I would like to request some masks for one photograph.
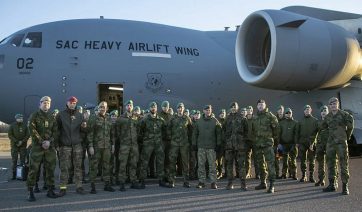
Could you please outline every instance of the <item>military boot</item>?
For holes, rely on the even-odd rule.
[[[264,180],[262,180],[260,184],[260,185],[255,187],[255,190],[259,190],[266,189],[266,181]]]
[[[38,182],[37,181],[33,189],[34,194],[35,193],[39,193],[40,191],[38,186]]]
[[[14,172],[13,171],[11,180],[16,180],[16,172]],[[34,199],[34,201],[35,201],[35,200]]]
[[[120,183],[120,191],[126,191],[126,189],[124,185],[124,183]]]
[[[115,190],[116,189],[112,188],[109,182],[110,181],[105,181],[104,191],[114,192]]]
[[[29,186],[28,189],[28,201],[32,202],[36,201],[33,191],[33,187]]]
[[[135,189],[141,189],[141,186],[135,181],[133,181],[130,187],[130,188]]]
[[[309,182],[315,183],[317,181],[315,181],[313,172],[310,172]]]
[[[323,192],[335,192],[336,190],[335,184],[335,180],[333,179],[329,179],[330,184],[329,185],[327,188],[323,189]]]
[[[184,182],[183,185],[183,187],[188,188],[190,188],[190,186],[189,182]]]
[[[50,198],[55,198],[60,197],[54,193],[52,186],[48,186],[48,188],[46,196]]]
[[[97,192],[95,188],[95,184],[93,183],[91,183],[91,188],[90,193],[92,194],[96,194]]]
[[[344,195],[349,195],[348,183],[347,185],[347,183],[343,183],[343,185],[342,190],[343,188],[342,193]]]
[[[230,190],[233,189],[233,181],[231,180],[229,180],[227,186],[226,185],[226,190]]]
[[[286,174],[282,174],[281,177],[281,179],[287,179]]]
[[[270,181],[270,186],[268,190],[267,189],[267,193],[274,193],[275,189],[274,188],[274,181]]]
[[[167,187],[167,186],[164,180],[159,180],[159,186],[162,187]]]
[[[168,182],[170,183],[166,184],[166,187],[169,188],[174,188],[174,182]]]
[[[211,188],[213,189],[217,189],[217,184],[215,183],[211,183]]]
[[[241,188],[243,191],[247,191],[248,189],[246,185],[246,184],[245,180],[241,180]]]
[[[316,183],[315,182],[315,186],[324,186],[325,185],[325,181],[321,179]]]
[[[66,195],[66,189],[60,189],[59,194],[58,193],[59,197],[62,197]]]
[[[306,182],[307,181],[306,176],[306,172],[303,172],[302,177],[300,180],[300,182]]]
[[[297,176],[296,175],[292,175],[291,179],[292,178],[294,180],[298,180]]]
[[[140,180],[141,185],[141,189],[145,189],[146,188],[145,184],[145,180]]]

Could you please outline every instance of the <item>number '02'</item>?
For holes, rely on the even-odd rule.
[[[20,69],[33,69],[33,66],[32,65],[34,61],[33,58],[29,58],[23,59],[25,58],[19,58],[17,61],[17,68]]]

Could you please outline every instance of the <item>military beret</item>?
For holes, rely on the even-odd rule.
[[[328,109],[328,107],[326,105],[322,105],[324,106],[321,106],[320,111],[321,113],[324,109]]]
[[[82,110],[83,109],[82,106],[77,106],[77,110]]]
[[[197,110],[196,109],[195,114],[200,114],[200,112],[201,111]]]
[[[210,105],[205,105],[203,109],[205,110],[210,109],[212,109],[212,106]]]
[[[285,114],[289,112],[292,113],[292,112],[291,108],[287,107],[289,108],[286,108],[284,112]]]
[[[234,106],[238,107],[238,103],[236,102],[232,102],[229,107],[230,108]]]
[[[77,102],[78,101],[76,97],[72,96],[68,98],[67,101],[70,102]]]
[[[111,114],[107,113],[106,112],[106,116],[109,116]]]
[[[97,111],[99,108],[99,106],[95,106],[94,111]]]
[[[308,108],[312,108],[311,107],[310,105],[305,105],[303,109],[304,110]]]
[[[251,106],[247,106],[246,109],[250,109],[253,110],[253,107]]]
[[[185,114],[185,112],[189,112],[189,109],[185,109],[184,112]]]
[[[40,101],[40,102],[47,101],[51,102],[51,98],[49,96],[45,96],[41,98]]]
[[[279,105],[277,108],[277,110],[282,109],[284,110],[284,106],[283,105]]]
[[[112,111],[108,114],[111,115],[116,115],[115,111]]]
[[[231,113],[231,111],[232,110],[228,109],[227,114]]]
[[[149,108],[155,106],[157,107],[157,103],[153,102],[152,101],[149,105]]]
[[[59,113],[59,110],[58,109],[54,109],[52,112],[52,114],[55,113]]]
[[[242,108],[241,107],[240,112],[245,111],[246,111],[246,108]]]
[[[133,101],[131,100],[129,100],[125,102],[125,106],[129,104],[133,105]]]
[[[23,117],[23,115],[21,114],[16,114],[15,116],[15,120],[16,119]]]
[[[133,110],[133,111],[138,110],[140,110],[140,107],[139,106],[135,106]]]
[[[150,112],[149,109],[147,109],[145,110],[144,111],[145,114]]]
[[[114,112],[114,114],[118,114],[118,110],[114,110],[111,112]]]
[[[224,113],[225,112],[226,114],[226,110],[225,109],[221,109],[219,112],[219,114]]]
[[[103,101],[97,106],[100,107],[104,107],[102,106],[107,107],[107,102]]]
[[[144,115],[145,111],[144,110],[140,110],[140,115]]]
[[[176,107],[177,108],[182,107],[180,106],[184,107],[184,104],[182,103],[178,103]]]
[[[86,110],[82,113],[84,114],[85,113],[89,113],[90,115],[90,110]]]
[[[163,101],[161,105],[161,107],[165,107],[169,106],[169,102],[167,101]]]
[[[261,103],[265,103],[265,100],[261,100],[263,99],[259,100],[258,100],[257,104]]]
[[[334,102],[339,102],[338,98],[334,97],[333,97],[329,100],[329,104],[330,104]]]

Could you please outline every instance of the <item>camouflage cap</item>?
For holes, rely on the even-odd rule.
[[[51,98],[49,96],[45,96],[41,98],[40,101],[40,102],[47,101],[51,102]]]
[[[163,101],[161,105],[161,107],[165,107],[169,106],[169,102],[167,101]]]
[[[15,116],[15,120],[16,119],[23,117],[23,115],[21,114],[16,114]]]
[[[328,107],[326,105],[322,105],[324,106],[321,106],[320,111],[321,113],[324,109],[328,109]]]
[[[338,98],[334,97],[333,97],[329,100],[329,104],[330,104],[334,102],[339,102]]]
[[[291,107],[290,109],[289,107],[285,109],[284,113],[286,114],[290,112],[291,114],[292,112]]]
[[[79,110],[83,110],[83,107],[81,106],[77,106],[77,108],[75,109]]]
[[[99,106],[95,106],[94,111],[97,111],[99,108]]]
[[[54,109],[52,112],[52,114],[55,113],[59,113],[59,110],[58,109]]]
[[[125,106],[129,104],[133,105],[133,101],[131,100],[129,100],[125,102]]]
[[[303,109],[304,110],[308,108],[312,108],[311,107],[310,105],[305,105]]]
[[[232,102],[229,107],[230,108],[234,106],[238,107],[238,103],[236,102]]]
[[[82,113],[84,114],[85,113],[89,113],[90,115],[90,110],[86,110]]]
[[[191,110],[190,113],[190,115],[192,115],[196,113],[196,110]]]
[[[184,112],[185,114],[185,112],[189,112],[189,109],[185,109]]]
[[[251,106],[247,106],[246,109],[250,109],[253,110],[253,107]]]
[[[284,106],[282,105],[280,105],[277,107],[277,111],[280,109],[284,110]]]
[[[246,111],[246,108],[242,108],[241,107],[240,112],[245,111]]]
[[[135,106],[133,109],[133,111],[138,110],[140,110],[140,107],[139,106]]]
[[[225,112],[226,114],[226,110],[225,109],[221,109],[219,112],[219,114],[224,113]]]
[[[155,106],[157,107],[157,103],[156,102],[152,102],[149,104],[149,108]]]
[[[212,109],[212,106],[210,105],[205,105],[203,109],[203,110]]]
[[[262,103],[266,103],[265,100],[261,99],[262,100],[259,100],[258,99],[257,104]]]
[[[180,103],[177,104],[176,108],[183,107],[184,107],[184,104],[180,102]]]

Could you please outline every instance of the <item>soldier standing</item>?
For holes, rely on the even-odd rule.
[[[268,112],[268,108],[266,108],[266,104],[264,100],[259,100],[257,103],[258,112],[253,121],[252,124],[253,133],[255,137],[255,150],[258,166],[259,164],[259,171],[261,179],[261,184],[254,189],[257,190],[266,189],[266,179],[267,173],[270,184],[269,188],[267,192],[270,193],[274,193],[275,169],[275,163],[274,165],[275,155],[274,149],[273,147],[275,138],[279,135],[280,128],[276,117],[272,113]],[[264,165],[266,160],[267,167],[267,172]]]
[[[39,167],[41,162],[44,156],[44,165],[46,168],[46,177],[47,193],[47,197],[54,198],[58,197],[54,192],[54,171],[56,164],[56,158],[55,147],[54,143],[57,141],[58,135],[58,127],[54,116],[48,112],[50,107],[51,101],[50,97],[45,96],[40,99],[40,107],[39,111],[33,113],[30,117],[28,121],[29,133],[32,140],[32,148],[30,154],[30,164],[29,171],[26,184],[28,188],[28,201],[36,201],[33,191],[33,187],[35,183]]]
[[[197,121],[193,127],[192,140],[193,147],[195,151],[198,151],[198,159],[199,167],[198,171],[199,183],[197,188],[201,188],[205,187],[206,175],[205,164],[207,160],[209,164],[209,173],[211,184],[211,189],[217,189],[217,185],[216,182],[217,180],[215,163],[216,159],[216,152],[220,151],[222,140],[221,124],[219,122],[212,114],[212,105],[205,105],[203,111],[204,113],[201,118]]]
[[[242,117],[246,117],[247,113],[247,109],[245,108],[241,108],[240,112],[242,116]]]
[[[226,188],[228,190],[233,189],[233,159],[235,158],[239,167],[236,167],[237,172],[238,170],[241,182],[241,189],[245,191],[247,190],[245,181],[246,177],[246,170],[245,163],[246,157],[245,146],[246,142],[245,138],[247,134],[248,128],[247,122],[246,118],[242,115],[237,113],[238,109],[238,105],[236,102],[232,102],[230,105],[231,114],[226,118],[223,128],[224,133],[225,137],[225,155],[227,163],[227,172],[228,184]]]
[[[111,154],[110,165],[110,183],[112,187],[113,185],[113,179],[114,175],[116,177],[116,181],[118,180],[119,166],[120,161],[119,160],[119,144],[116,139],[115,141],[112,142],[115,144],[115,150],[114,154]],[[118,117],[118,112],[117,110],[113,110],[110,114],[110,119],[112,123],[111,138],[112,140],[115,136],[115,123]]]
[[[340,105],[339,101],[335,96],[329,100],[329,105],[331,109],[331,113],[325,116],[326,123],[329,129],[329,134],[326,149],[326,155],[328,170],[328,174],[330,185],[322,191],[326,192],[336,191],[335,181],[337,181],[336,174],[336,154],[337,154],[339,161],[341,171],[341,175],[343,186],[342,195],[349,195],[348,185],[349,179],[349,169],[348,165],[349,161],[349,157],[347,140],[350,140],[353,132],[354,126],[354,121],[352,116],[348,113],[339,109]]]
[[[118,167],[119,172],[117,177],[120,181],[120,191],[126,191],[124,184],[126,180],[127,164],[129,164],[129,177],[132,184],[129,188],[138,189],[142,188],[136,183],[137,176],[136,175],[137,165],[139,158],[138,133],[139,128],[139,124],[138,117],[132,113],[133,107],[133,100],[128,100],[125,104],[126,113],[125,113],[116,121],[115,126],[115,142],[119,144],[119,155],[116,156],[120,159],[119,169]]]
[[[278,149],[277,145],[274,145],[274,152],[276,153],[275,164],[276,179],[281,179],[280,175],[279,177],[280,169],[280,157],[278,157]],[[278,120],[278,123],[282,122],[281,121],[285,120],[284,107],[283,105],[279,105],[277,108],[277,112],[276,116]]]
[[[312,134],[313,131],[315,130],[318,119],[312,116],[312,109],[309,105],[305,105],[304,108],[304,117],[298,121],[298,144],[296,144],[296,148],[300,149],[299,150],[299,154],[301,162],[302,179],[301,177],[300,182],[306,182],[307,180],[306,174],[307,166],[307,156],[308,154],[309,164],[310,177],[309,180],[310,182],[315,183],[314,177],[315,163],[315,151],[311,151],[309,150],[310,142],[310,138]]]
[[[82,177],[83,175],[82,183],[84,184],[88,182],[85,179],[85,163],[86,153],[88,152],[88,145],[87,136],[86,132],[82,132],[84,133],[81,133],[81,138],[83,139],[82,144],[83,151],[82,156]],[[89,117],[90,119],[90,110],[85,110],[85,112],[83,114],[83,119],[87,124],[88,127]],[[88,168],[88,174],[89,172],[89,166]],[[89,154],[89,153],[87,154],[88,156]],[[88,161],[89,163],[89,158]]]
[[[216,163],[217,175],[217,179],[219,179],[223,177],[222,171],[223,167],[223,164],[226,164],[225,155],[225,143],[223,142],[221,146],[220,151],[216,153]],[[221,109],[219,112],[219,117],[218,121],[220,122],[222,129],[226,118],[226,111],[225,109]],[[224,138],[224,135],[222,135],[222,138]],[[224,133],[223,130],[222,133]],[[226,169],[226,166],[225,167]]]
[[[111,153],[114,154],[114,145],[111,140],[110,134],[111,134],[112,123],[106,116],[106,112],[108,107],[106,102],[101,102],[98,109],[99,110],[99,114],[90,120],[90,129],[87,136],[89,143],[89,153],[91,156],[89,180],[91,183],[91,194],[96,194],[95,183],[96,173],[99,162],[101,158],[102,166],[102,176],[105,182],[104,191],[114,192],[116,189],[112,188],[109,182],[110,178],[109,174],[110,170],[110,161]]]
[[[174,186],[175,170],[175,166],[178,154],[179,153],[181,154],[182,162],[182,166],[183,186],[186,188],[190,188],[189,181],[188,163],[189,159],[189,151],[191,138],[192,124],[191,119],[186,115],[184,115],[184,103],[178,103],[176,109],[177,107],[177,114],[170,119],[167,129],[168,134],[171,138],[170,147],[170,154],[169,159],[170,163],[168,180],[169,184],[168,187],[172,188]]]
[[[190,181],[196,180],[198,179],[197,174],[198,168],[197,151],[195,151],[191,144],[190,149],[189,163],[190,165],[190,172],[189,170]],[[196,111],[196,109],[191,115],[192,126],[193,126],[194,126],[197,121],[199,120],[200,116],[200,111]],[[192,127],[192,130],[191,135],[193,131],[193,127]]]
[[[247,112],[246,119],[247,117],[248,129],[247,134],[245,138],[246,138],[246,150],[245,148],[246,155],[246,159],[245,164],[247,172],[247,177],[251,178],[251,156],[253,157],[254,163],[255,175],[255,179],[260,179],[258,164],[256,160],[256,157],[254,145],[255,138],[252,131],[252,124],[254,115],[253,112],[253,107],[251,106],[247,106],[249,107],[246,107]]]

